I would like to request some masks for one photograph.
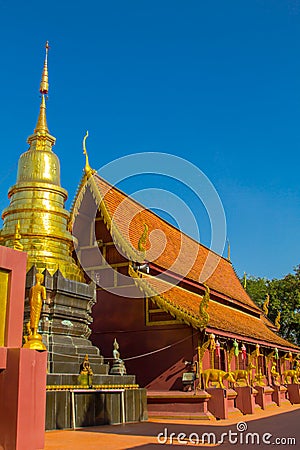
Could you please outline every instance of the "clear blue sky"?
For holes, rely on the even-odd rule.
[[[61,0],[48,2],[0,0],[0,50],[1,54],[0,91],[1,131],[0,208],[7,206],[7,190],[15,181],[18,156],[27,149],[26,138],[33,132],[40,102],[38,91],[46,39],[50,41],[49,67],[50,87],[47,116],[50,130],[57,139],[55,150],[61,161],[62,183],[72,199],[84,164],[81,146],[82,138],[87,128],[91,134],[87,143],[91,165],[97,169],[110,161],[130,153],[151,151],[166,152],[188,159],[202,170],[216,187],[225,208],[233,265],[240,276],[244,271],[257,276],[280,277],[291,271],[300,261],[300,185],[299,181],[300,121],[300,0],[221,0],[203,1],[151,0],[94,1],[78,2]],[[203,242],[208,241],[203,218]]]

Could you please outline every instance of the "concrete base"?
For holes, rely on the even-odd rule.
[[[123,421],[122,414],[121,392],[111,393],[85,392],[75,394],[76,428],[81,427],[110,424],[118,424]],[[47,404],[46,413],[46,430],[65,429],[73,427],[71,401],[71,392],[67,390],[59,391],[47,391],[46,404]],[[148,419],[147,412],[146,389],[125,389],[124,395],[125,423],[144,421]]]
[[[209,419],[210,414],[208,413],[207,404],[210,396],[206,391],[200,390],[196,390],[196,394],[194,391],[190,392],[174,391],[148,391],[147,394],[148,416],[152,418],[166,418],[170,419],[174,418],[187,419]]]
[[[255,401],[263,410],[267,408],[272,406],[276,406],[276,404],[273,400],[273,394],[274,390],[272,387],[268,386],[255,386],[256,391],[257,389],[257,394],[255,398]]]
[[[300,402],[300,385],[298,384],[288,384],[287,387],[289,401],[293,404],[299,404]]]
[[[257,394],[257,391],[253,388],[249,386],[246,386],[242,387],[235,387],[235,391],[237,392],[236,405],[239,410],[244,414],[253,414],[255,410],[255,398]]]

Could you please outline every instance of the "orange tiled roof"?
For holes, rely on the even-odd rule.
[[[299,350],[297,346],[287,341],[269,329],[261,318],[257,318],[252,315],[242,312],[232,307],[226,306],[210,299],[207,311],[209,315],[209,322],[207,326],[215,332],[223,331],[238,335],[247,342],[247,339],[251,338],[258,341],[263,341],[279,347],[288,348],[293,348]],[[158,278],[143,274],[139,274],[139,278],[135,278],[136,284],[145,290],[146,295],[149,294],[149,289],[162,294],[158,294],[160,306],[167,311],[171,310],[177,319],[189,321],[194,327],[199,319],[199,307],[203,297],[177,286],[172,285]],[[153,296],[154,301],[158,300]]]
[[[197,282],[205,281],[210,289],[222,294],[236,301],[241,304],[257,311],[261,311],[243,288],[235,273],[231,263],[226,259],[214,253],[182,232],[111,185],[95,174],[91,181],[91,188],[96,187],[103,202],[107,211],[114,224],[120,232],[123,238],[132,247],[133,251],[137,251],[139,240],[144,230],[144,225],[148,225],[148,236],[146,248],[145,260],[150,261],[164,269]],[[209,276],[206,281],[207,273]]]

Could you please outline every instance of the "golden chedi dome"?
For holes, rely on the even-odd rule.
[[[18,228],[20,236],[19,240],[24,249],[28,254],[28,270],[34,265],[40,270],[47,269],[52,275],[58,268],[66,278],[78,281],[84,281],[83,274],[72,257],[73,243],[73,237],[68,229],[70,214],[64,207],[68,192],[60,186],[60,163],[57,155],[53,152],[52,148],[55,143],[55,138],[49,134],[46,117],[46,101],[45,96],[48,92],[48,76],[47,59],[49,46],[47,41],[46,48],[46,54],[40,87],[41,99],[40,111],[34,133],[28,139],[29,149],[20,156],[16,184],[10,188],[8,194],[11,204],[2,212],[3,226],[1,233],[1,244],[10,247],[14,247],[16,228]]]

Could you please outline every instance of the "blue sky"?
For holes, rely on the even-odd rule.
[[[168,1],[100,1],[73,2],[64,0],[48,2],[0,0],[0,50],[1,54],[0,93],[2,164],[0,170],[0,208],[7,206],[7,190],[15,181],[18,156],[27,149],[26,139],[32,133],[37,117],[40,100],[38,90],[44,55],[44,42],[50,40],[49,69],[50,87],[47,111],[49,129],[57,139],[55,150],[60,157],[62,185],[68,190],[71,201],[78,184],[84,163],[81,144],[86,128],[90,134],[87,144],[91,165],[96,169],[119,157],[138,152],[167,152],[189,160],[203,171],[217,189],[225,210],[233,264],[239,276],[245,271],[256,276],[280,277],[291,271],[300,261],[300,189],[299,185],[300,117],[300,1],[296,0]],[[188,194],[179,190],[199,221],[201,241],[209,245],[209,222],[202,207]],[[133,182],[128,181],[120,187],[129,193],[160,181],[153,177],[139,177]],[[165,181],[164,189],[176,190],[173,184]]]

